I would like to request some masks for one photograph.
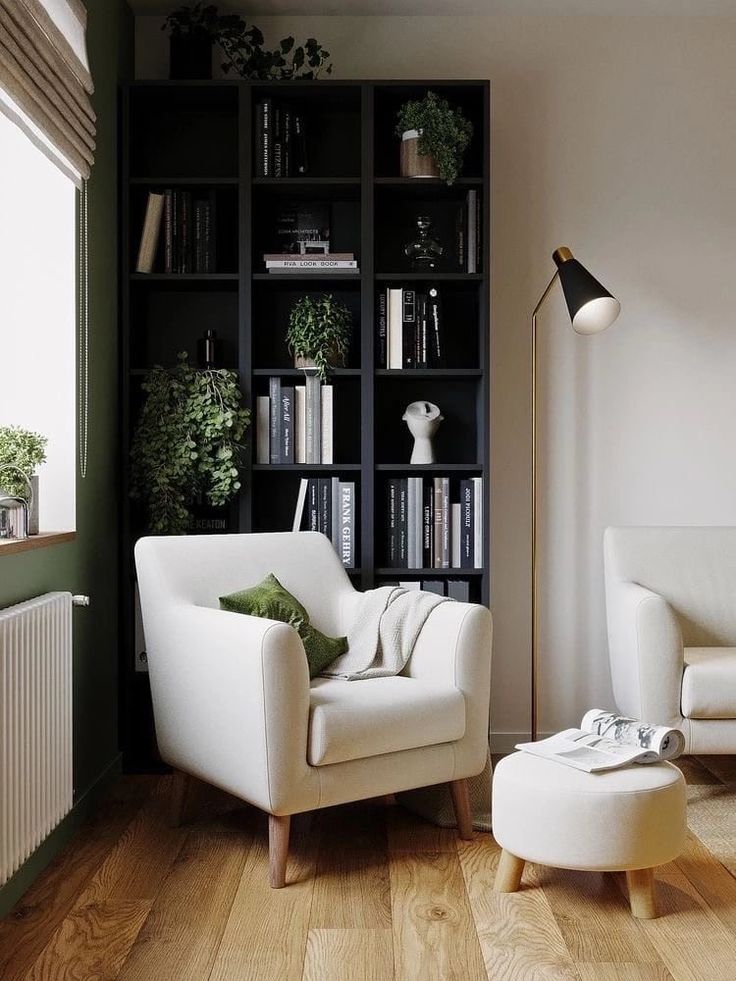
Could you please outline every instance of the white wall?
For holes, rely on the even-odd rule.
[[[75,438],[75,191],[73,183],[56,168],[12,121],[0,114],[0,346],[0,425],[17,425],[48,437],[47,461],[39,470],[40,530],[72,530],[76,529],[75,500],[76,443]]]
[[[550,252],[565,243],[620,297],[624,311],[614,328],[600,337],[579,338],[567,327],[561,298],[554,296],[542,327],[541,389],[543,489],[542,729],[571,725],[587,706],[611,704],[605,634],[601,548],[602,529],[609,523],[736,523],[736,451],[732,434],[736,412],[736,318],[733,314],[736,248],[736,19],[675,17],[255,18],[271,40],[288,33],[315,36],[332,51],[336,77],[455,77],[492,79],[493,288],[492,375],[492,533],[493,609],[495,617],[493,728],[498,733],[523,732],[528,723],[529,603],[529,313],[553,269]],[[166,77],[166,40],[155,18],[138,19],[138,75]]]

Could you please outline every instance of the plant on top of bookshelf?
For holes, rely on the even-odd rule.
[[[352,327],[352,315],[346,305],[329,294],[322,294],[317,296],[305,295],[294,304],[290,313],[287,340],[289,350],[294,355],[296,368],[315,367],[320,379],[325,382],[330,368],[344,366],[348,351]]]
[[[429,90],[423,99],[409,101],[403,104],[397,114],[396,134],[402,138],[401,153],[401,176],[419,177],[440,176],[449,186],[458,178],[461,169],[464,154],[470,142],[473,131],[472,123],[465,117],[459,108],[455,108],[445,99]]]
[[[168,31],[170,42],[170,75],[172,79],[191,79],[212,78],[212,48],[218,37],[221,19],[215,5],[197,2],[192,5],[183,5],[172,12],[166,17],[161,29]]]
[[[227,369],[195,369],[188,362],[186,353],[180,352],[175,368],[154,367],[142,386],[146,396],[131,449],[131,496],[145,504],[150,532],[164,534],[179,534],[188,531],[192,520],[192,507],[203,499],[212,506],[224,506],[236,495],[241,485],[239,479],[245,430],[250,422],[250,411],[243,406],[237,373]]]

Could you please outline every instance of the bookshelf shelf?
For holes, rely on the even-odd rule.
[[[435,580],[466,592],[472,602],[490,603],[488,482],[489,478],[490,190],[490,89],[484,80],[262,82],[227,79],[207,81],[140,81],[124,86],[121,93],[120,244],[122,401],[121,440],[122,500],[128,503],[130,449],[142,403],[142,384],[154,364],[175,364],[178,352],[186,349],[191,364],[197,364],[198,343],[207,327],[217,329],[223,366],[237,369],[250,413],[239,496],[225,509],[201,508],[197,524],[208,533],[290,531],[302,479],[317,480],[320,493],[337,480],[355,484],[355,568],[345,569],[356,589],[369,589],[386,581]],[[291,309],[300,296],[329,292],[350,309],[354,329],[345,367],[329,372],[333,403],[333,456],[333,464],[258,464],[256,432],[257,398],[270,397],[272,377],[288,389],[306,384],[304,371],[295,368],[284,339]],[[483,478],[484,492],[480,497],[484,569],[387,567],[396,552],[387,550],[389,494],[399,482],[407,488],[410,476],[422,478],[422,494],[436,493],[441,477],[455,505],[474,478]],[[461,108],[475,129],[465,157],[465,172],[454,184],[400,177],[396,113],[404,101],[421,97],[431,89]],[[122,692],[121,738],[126,768],[144,770],[158,767],[147,676],[135,670],[141,642],[136,630],[135,539],[145,531],[140,509],[134,501],[123,506],[121,553]],[[149,192],[173,190],[179,202],[210,203],[216,217],[214,259],[209,273],[165,274],[162,240],[151,273],[135,273]],[[387,369],[379,358],[377,330],[380,297],[390,286],[425,292],[432,283],[440,289],[444,368]],[[331,251],[355,254],[358,270],[268,273],[262,255],[278,250],[280,218],[293,205],[329,214]],[[290,177],[259,177],[258,104],[266,97],[304,116],[309,173]],[[451,462],[419,466],[406,463],[411,456],[411,438],[402,417],[408,402],[435,401],[445,416],[434,446],[439,459]],[[410,270],[403,251],[421,214],[430,214],[435,232],[445,246],[444,263],[436,272]],[[463,241],[470,252],[470,201],[477,202],[481,262],[476,273],[463,272]],[[429,563],[433,553],[415,554],[415,562]],[[309,489],[314,513],[314,484]]]

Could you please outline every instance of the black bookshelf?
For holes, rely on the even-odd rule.
[[[136,669],[134,542],[145,530],[139,510],[129,501],[129,448],[141,400],[141,384],[153,363],[173,364],[180,349],[196,364],[196,341],[206,327],[215,327],[223,343],[223,365],[238,370],[247,404],[254,410],[256,396],[267,394],[269,376],[280,376],[290,384],[302,374],[293,367],[284,340],[289,306],[302,293],[331,291],[353,312],[354,334],[347,366],[331,373],[335,402],[334,465],[277,465],[255,464],[255,414],[249,431],[240,498],[211,519],[220,531],[290,530],[300,476],[337,475],[356,482],[357,555],[350,577],[361,590],[401,579],[468,580],[471,599],[489,605],[489,451],[490,89],[486,81],[331,81],[266,83],[229,80],[215,81],[140,81],[124,86],[121,95],[121,350],[123,515],[121,553],[121,740],[127,769],[150,769],[157,766],[147,673]],[[398,569],[385,567],[385,493],[388,479],[410,475],[448,476],[454,491],[462,477],[484,477],[484,561],[482,569]],[[217,271],[197,274],[135,273],[135,262],[148,192],[166,188],[198,189],[213,195],[217,206]],[[431,88],[461,107],[475,127],[461,177],[450,187],[438,181],[399,177],[399,142],[394,132],[396,110],[408,98],[422,97]],[[389,370],[376,364],[376,297],[390,285],[431,283],[441,290],[447,354],[444,369]],[[327,200],[337,218],[332,249],[355,252],[360,270],[353,275],[268,274],[261,261],[269,220],[284,197]],[[411,271],[400,249],[411,236],[410,217],[426,210],[440,224],[471,189],[481,200],[481,263],[476,274],[441,267],[432,274]],[[299,107],[312,137],[308,175],[273,179],[255,176],[253,133],[256,103],[267,95]],[[410,466],[411,438],[401,418],[405,404],[419,398],[437,402],[445,417],[436,442],[439,464],[422,467]]]

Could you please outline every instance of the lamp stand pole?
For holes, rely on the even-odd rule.
[[[531,374],[532,454],[531,453],[532,477],[531,487],[532,509],[531,538],[531,655],[531,740],[535,741],[538,735],[538,662],[537,599],[538,571],[537,527],[537,486],[538,482],[537,469],[537,315],[552,289],[559,275],[556,271],[544,291],[532,314],[531,321]]]

